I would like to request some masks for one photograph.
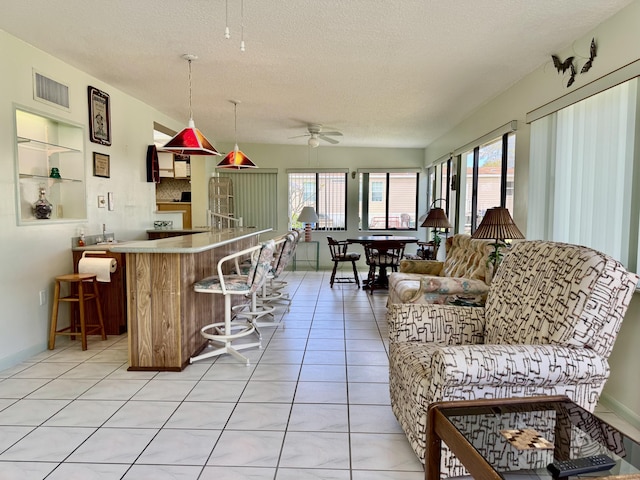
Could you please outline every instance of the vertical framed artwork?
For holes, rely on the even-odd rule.
[[[108,94],[94,87],[88,86],[89,110],[89,122],[90,142],[111,146],[110,114],[110,98]]]
[[[93,175],[99,177],[110,178],[110,159],[109,155],[104,154],[96,152],[93,152]]]

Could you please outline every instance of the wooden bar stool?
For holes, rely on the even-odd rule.
[[[80,335],[82,342],[82,350],[87,350],[87,335],[94,334],[94,332],[100,332],[103,341],[107,339],[104,326],[96,275],[91,273],[75,273],[55,277],[55,283],[54,294],[49,341],[48,347],[51,351],[55,346],[55,339],[56,335],[67,335],[74,339],[76,335]],[[57,323],[59,302],[68,302],[78,304],[79,315],[80,331],[78,328],[73,306],[71,306],[70,326],[57,331]],[[85,322],[85,302],[91,300],[95,300],[98,319],[98,323],[89,324]],[[60,297],[60,288],[61,282],[69,283],[70,289],[70,294],[64,297]],[[90,282],[93,286],[93,293],[89,292],[85,292],[85,285]]]

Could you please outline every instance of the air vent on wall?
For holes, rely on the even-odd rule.
[[[33,80],[34,96],[35,100],[69,111],[69,87],[39,73],[34,70]]]

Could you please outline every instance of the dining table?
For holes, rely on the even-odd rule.
[[[393,242],[406,244],[409,243],[418,243],[419,239],[415,237],[395,235],[363,235],[361,236],[347,238],[348,243],[357,243],[363,245],[367,244],[371,245],[375,248],[376,243],[384,244],[388,244],[388,242]],[[388,288],[388,278],[386,268],[387,267],[381,266],[378,277],[374,280],[379,287],[383,288]],[[362,288],[366,290],[372,287],[365,281]]]

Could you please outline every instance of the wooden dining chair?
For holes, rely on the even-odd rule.
[[[334,282],[343,283],[356,283],[359,288],[360,285],[360,281],[356,263],[360,258],[360,254],[355,252],[348,252],[347,250],[350,244],[348,241],[338,241],[329,236],[327,238],[332,260],[334,264],[330,280],[330,285],[332,289]],[[339,277],[336,277],[338,265],[349,261],[352,265],[353,273],[353,278],[343,276]]]
[[[397,273],[400,262],[404,255],[405,242],[391,241],[377,241],[364,244],[366,262],[369,267],[369,271],[367,280],[367,284],[371,294],[376,289],[388,289],[388,280],[387,275],[388,269]],[[378,271],[376,276],[376,270]]]

